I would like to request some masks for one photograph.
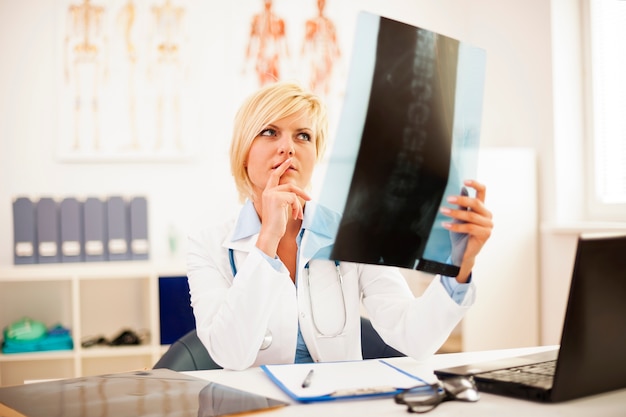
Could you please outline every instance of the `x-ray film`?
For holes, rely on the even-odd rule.
[[[438,212],[448,196],[462,194],[463,180],[475,178],[477,167],[485,67],[485,52],[481,49],[431,31],[361,11],[358,19],[344,104],[320,197],[320,203],[343,213],[331,259],[374,264],[391,265],[456,277],[465,248],[466,236],[453,235],[440,224],[449,219]]]

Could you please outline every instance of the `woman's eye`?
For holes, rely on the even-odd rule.
[[[276,131],[275,129],[268,128],[263,130],[262,130],[259,135],[260,136],[275,136],[277,132]]]
[[[307,133],[302,132],[297,135],[298,139],[306,141],[311,141],[311,135]]]

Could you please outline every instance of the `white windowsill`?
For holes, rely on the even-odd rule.
[[[571,221],[573,222],[553,223],[545,223],[541,225],[541,233],[562,234],[560,235],[600,232],[622,232],[626,233],[626,222],[608,222],[586,221],[577,221],[579,222]]]

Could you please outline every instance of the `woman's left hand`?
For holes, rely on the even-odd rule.
[[[454,233],[464,234],[467,239],[467,243],[462,259],[458,276],[456,278],[458,282],[465,283],[469,278],[472,269],[475,263],[475,259],[490,236],[493,228],[492,214],[484,205],[486,192],[486,188],[483,184],[473,180],[466,180],[463,184],[467,187],[473,188],[476,192],[476,197],[470,197],[465,195],[453,196],[448,197],[447,202],[453,204],[460,206],[456,209],[445,207],[440,208],[441,213],[451,218],[452,221],[443,223],[443,227]]]

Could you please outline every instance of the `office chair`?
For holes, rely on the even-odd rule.
[[[195,328],[175,341],[153,367],[154,369],[161,368],[166,368],[177,371],[187,371],[217,369],[221,368],[210,356],[198,337]],[[405,356],[400,352],[387,345],[374,329],[369,319],[362,317],[361,320],[362,342],[362,353],[364,359],[369,359]]]

